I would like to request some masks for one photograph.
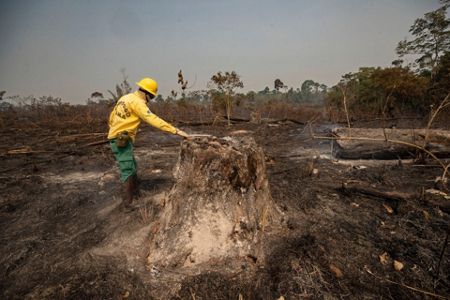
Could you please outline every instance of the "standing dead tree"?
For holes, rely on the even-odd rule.
[[[428,149],[428,145],[430,140],[431,128],[436,118],[439,114],[441,112],[450,106],[450,93],[447,94],[447,95],[441,103],[436,108],[432,106],[431,109],[429,118],[425,132],[425,133],[422,145],[421,145],[424,149]],[[425,152],[418,150],[416,156],[416,160],[419,161],[424,161],[425,159]],[[444,168],[444,176],[446,172],[446,168]],[[447,168],[448,170],[448,165]]]
[[[346,86],[338,85],[341,91],[342,95],[343,105],[346,117],[348,128],[348,129],[350,133],[351,126],[348,109],[347,106],[348,100],[349,100],[347,88]]]
[[[427,124],[426,130],[426,134],[424,140],[424,144],[423,146],[425,147],[429,139],[430,131],[432,125],[439,113],[445,109],[446,108],[450,106],[450,93],[447,94],[447,95],[437,108],[432,108],[429,120]]]
[[[186,91],[194,86],[197,80],[197,76],[195,76],[195,79],[193,83],[189,86],[188,85],[189,81],[185,79],[185,78],[181,69],[180,69],[177,75],[178,79],[177,78],[177,83],[180,85],[181,93],[182,100],[184,100],[186,95]],[[175,100],[178,94],[175,90],[173,90],[171,91],[171,95]]]
[[[115,89],[115,94],[114,91],[108,90],[108,92],[111,96],[112,97],[106,100],[110,102],[110,103],[114,103],[118,101],[121,97],[131,92],[133,90],[132,89],[128,81],[128,77],[126,74],[125,68],[123,68],[119,71],[122,75],[122,81],[120,84],[116,84]]]

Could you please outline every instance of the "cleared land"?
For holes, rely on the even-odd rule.
[[[142,184],[141,210],[126,215],[118,210],[119,198],[118,172],[107,144],[96,144],[104,139],[102,134],[92,135],[72,127],[70,132],[33,127],[3,130],[0,183],[1,195],[0,291],[3,299],[50,299],[119,298],[136,299],[238,299],[240,293],[246,299],[276,299],[282,295],[287,299],[373,298],[382,299],[424,299],[450,295],[450,251],[442,251],[450,219],[449,200],[442,196],[431,196],[426,190],[435,188],[435,178],[442,175],[442,169],[431,162],[425,165],[416,165],[410,161],[337,161],[331,158],[330,140],[312,140],[307,126],[287,121],[267,124],[238,123],[228,128],[224,125],[184,127],[185,131],[207,133],[222,137],[235,134],[252,136],[265,152],[268,180],[273,200],[285,216],[280,229],[267,233],[265,244],[266,256],[262,261],[246,255],[234,263],[240,265],[240,270],[231,272],[224,263],[211,260],[209,270],[198,271],[194,268],[162,269],[148,265],[149,239],[159,230],[155,222],[162,211],[162,201],[175,183],[173,172],[179,153],[181,140],[144,126],[138,137],[136,152]],[[331,124],[316,124],[313,129],[317,135],[331,136]]]

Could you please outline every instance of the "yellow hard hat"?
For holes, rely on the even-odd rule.
[[[140,81],[136,83],[140,88],[146,91],[155,96],[157,95],[158,87],[158,85],[156,81],[148,77],[141,79]]]

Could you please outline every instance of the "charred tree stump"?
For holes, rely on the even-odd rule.
[[[238,257],[246,257],[259,258],[261,254],[261,239],[265,230],[280,221],[280,214],[272,200],[266,175],[265,156],[261,148],[257,146],[252,137],[242,137],[240,138],[205,138],[183,141],[175,173],[176,182],[166,199],[164,207],[160,215],[158,231],[152,236],[148,264],[163,268],[171,268],[188,267],[205,263],[224,261]]]

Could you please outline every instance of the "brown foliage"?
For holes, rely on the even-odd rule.
[[[397,67],[391,68],[362,68],[356,73],[351,73],[344,75],[341,81],[328,92],[327,97],[327,107],[330,119],[336,121],[344,117],[344,111],[347,109],[351,119],[356,116],[377,117],[393,117],[396,115],[408,113],[422,113],[427,110],[431,100],[426,98],[426,94],[429,82],[427,78],[416,74],[408,69]]]

